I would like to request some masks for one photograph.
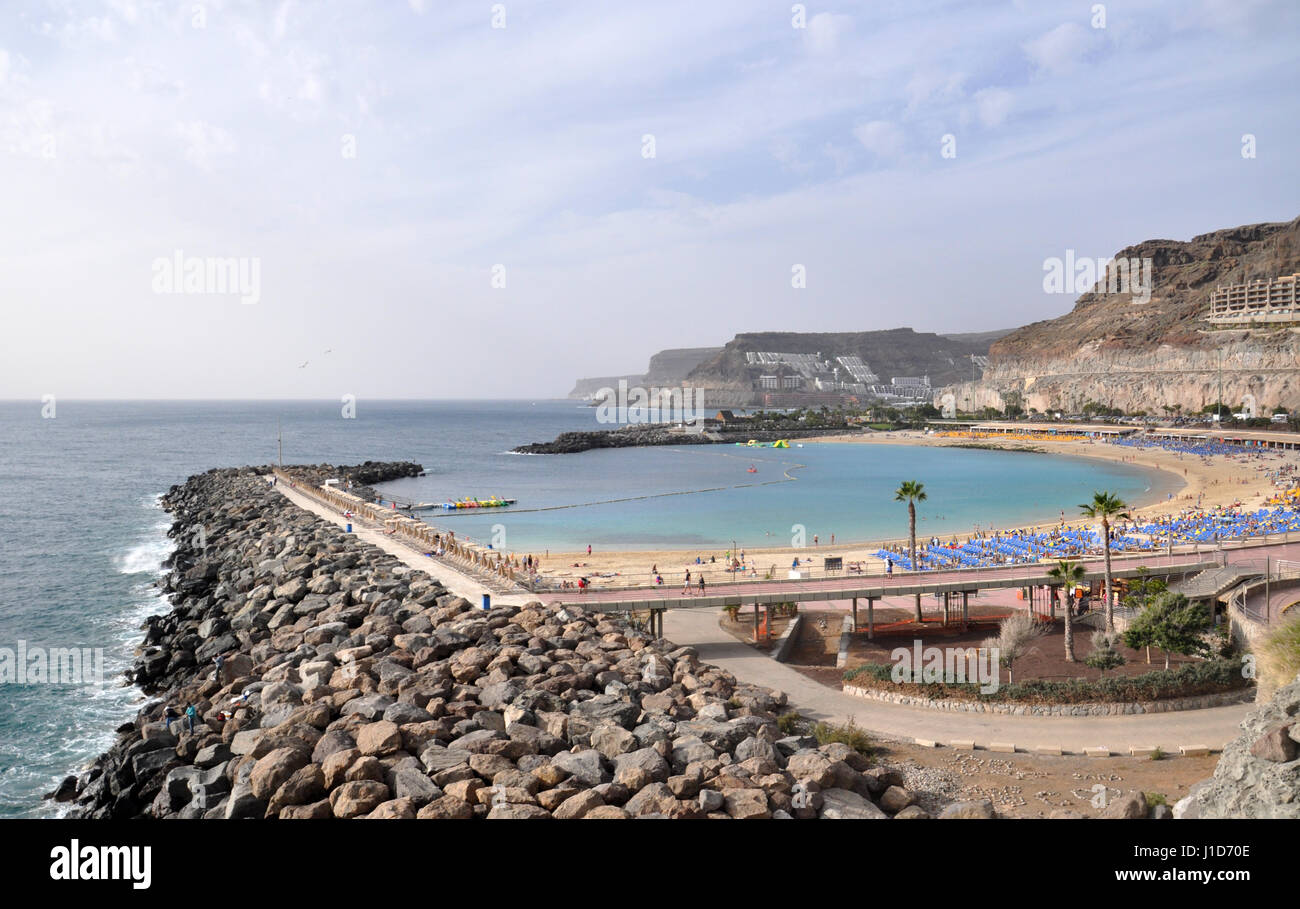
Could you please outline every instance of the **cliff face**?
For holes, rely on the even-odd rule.
[[[989,352],[989,338],[1000,333],[946,336],[916,332],[908,327],[882,331],[819,333],[769,332],[739,334],[713,358],[703,363],[689,374],[688,380],[701,385],[750,389],[759,374],[770,371],[770,367],[748,366],[745,353],[765,351],[814,354],[821,353],[823,357],[858,356],[886,383],[894,376],[930,376],[933,385],[954,382],[970,375],[972,354],[982,356]]]
[[[718,347],[667,349],[652,355],[647,373],[581,378],[577,380],[574,387],[568,394],[568,398],[588,398],[604,388],[617,388],[619,382],[625,380],[631,386],[677,387],[693,369],[722,350]]]
[[[1181,405],[1184,410],[1196,410],[1219,399],[1221,374],[1223,402],[1236,405],[1252,394],[1259,409],[1300,407],[1300,331],[1285,328],[1268,331],[1209,331],[1202,320],[1208,310],[1210,294],[1217,285],[1300,272],[1300,220],[1289,222],[1251,225],[1200,235],[1187,242],[1154,239],[1120,251],[1115,258],[1152,260],[1151,296],[1147,303],[1135,302],[1131,294],[1090,292],[1079,297],[1073,310],[1060,318],[1027,325],[991,344],[989,368],[980,381],[961,383],[937,391],[935,401],[952,392],[959,408],[991,406],[1002,407],[1017,394],[1024,409],[1077,411],[1089,401],[1126,410],[1159,413],[1162,407]]]
[[[672,349],[661,351],[651,357],[648,370],[645,376],[646,383],[659,386],[679,384],[693,369],[721,352],[722,347],[701,347],[703,348]]]

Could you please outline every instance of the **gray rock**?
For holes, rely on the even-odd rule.
[[[615,759],[615,774],[621,774],[626,770],[634,769],[644,771],[653,782],[665,782],[670,774],[670,767],[661,755],[653,748],[644,748],[618,755]]]
[[[1142,819],[1148,817],[1148,804],[1143,792],[1131,792],[1111,800],[1099,815],[1100,818],[1109,819]]]
[[[593,748],[577,752],[562,752],[552,757],[552,764],[567,772],[570,776],[589,787],[593,787],[612,780],[612,775],[606,767],[602,755]]]
[[[884,819],[888,817],[883,811],[867,799],[855,792],[843,789],[826,789],[821,792],[822,806],[818,816],[823,819]]]
[[[417,769],[409,767],[404,767],[397,770],[394,775],[393,790],[396,798],[410,798],[415,805],[417,809],[434,800],[442,797],[442,790],[430,779]]]
[[[343,716],[358,715],[367,720],[372,722],[382,719],[385,711],[396,702],[390,697],[377,693],[371,693],[348,701],[339,712]]]
[[[711,789],[700,790],[698,802],[701,810],[707,813],[720,810],[725,805],[725,798],[722,792]]]
[[[605,723],[611,723],[630,729],[634,725],[640,713],[640,708],[631,702],[616,696],[602,694],[588,700],[575,703],[570,710],[570,714],[583,717],[598,725]]]
[[[976,800],[974,801],[959,801],[946,806],[939,815],[939,819],[991,819],[996,817],[992,802],[988,800]]]

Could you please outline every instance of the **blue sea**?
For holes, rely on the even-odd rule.
[[[390,483],[384,489],[404,499],[433,502],[495,495],[519,499],[516,508],[468,515],[424,512],[426,520],[515,551],[672,548],[719,552],[731,546],[789,545],[794,532],[846,541],[902,536],[907,514],[891,493],[902,479],[922,480],[930,497],[918,510],[922,535],[1053,519],[1063,507],[1070,516],[1095,488],[1112,490],[1133,503],[1162,499],[1179,485],[1177,479],[1142,468],[1066,457],[970,450],[828,444],[753,450],[728,445],[606,450],[559,456],[514,455],[508,449],[572,430],[598,428],[595,410],[573,401],[511,401],[357,402],[355,419],[345,419],[339,402],[59,402],[51,419],[38,401],[0,402],[0,646],[103,648],[105,686],[0,685],[0,817],[56,815],[39,797],[113,743],[115,727],[132,718],[142,696],[119,681],[141,639],[140,622],[167,607],[152,587],[171,548],[158,498],[172,485],[209,468],[274,463],[282,435],[284,463],[412,459],[424,464],[428,475]]]

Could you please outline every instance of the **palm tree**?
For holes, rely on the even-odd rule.
[[[917,569],[916,542],[916,515],[915,502],[928,499],[922,483],[915,481],[904,481],[896,492],[895,501],[907,501],[909,521],[909,556],[913,570]],[[921,607],[921,596],[918,592],[915,599],[916,620],[919,624],[923,621]]]
[[[1112,595],[1112,574],[1110,541],[1109,534],[1111,517],[1129,520],[1131,516],[1126,511],[1128,507],[1124,501],[1108,492],[1099,491],[1094,493],[1093,502],[1080,505],[1082,513],[1088,518],[1100,518],[1101,523],[1104,553],[1104,576],[1106,608],[1106,630],[1110,633],[1115,632],[1114,619],[1114,607]]]
[[[1061,582],[1066,591],[1066,599],[1064,611],[1064,634],[1065,658],[1067,662],[1075,662],[1070,596],[1074,586],[1082,582],[1085,576],[1085,569],[1081,564],[1062,559],[1056,566],[1047,572],[1048,576]]]

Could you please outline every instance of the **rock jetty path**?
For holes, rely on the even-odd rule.
[[[490,589],[479,580],[437,559],[428,557],[377,528],[368,525],[356,517],[346,519],[335,510],[282,483],[278,483],[274,488],[297,506],[339,527],[352,523],[354,536],[377,547],[409,566],[425,572],[453,593],[475,603],[480,603],[483,593],[491,594],[493,604],[520,605],[538,598],[534,595],[524,593],[503,595]]]

